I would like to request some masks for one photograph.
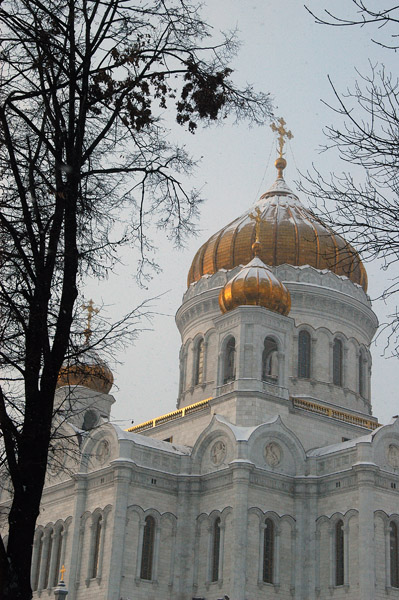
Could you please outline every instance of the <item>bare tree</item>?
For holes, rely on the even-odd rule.
[[[197,3],[184,0],[6,0],[0,6],[1,41],[0,136],[0,316],[0,362],[2,370],[0,393],[0,429],[13,496],[8,519],[8,546],[0,538],[0,598],[5,599],[31,599],[30,573],[32,541],[44,483],[53,414],[53,399],[60,367],[71,346],[74,312],[80,282],[86,274],[100,276],[116,261],[121,244],[136,240],[142,253],[138,271],[145,272],[151,245],[147,226],[154,223],[180,242],[190,233],[200,199],[196,191],[187,192],[179,179],[192,170],[194,162],[183,148],[169,142],[163,121],[163,113],[172,114],[183,128],[193,133],[199,122],[212,123],[230,114],[260,124],[272,114],[268,94],[255,94],[251,87],[239,89],[232,83],[229,62],[238,47],[234,35],[224,36],[216,46],[211,38],[211,28],[202,20]]]
[[[384,67],[370,61],[369,74],[359,74],[351,90],[341,93],[330,79],[335,101],[330,107],[337,116],[338,124],[326,127],[325,132],[327,140],[323,150],[337,152],[344,165],[342,173],[325,175],[315,168],[304,176],[301,186],[303,190],[316,200],[315,209],[322,218],[345,236],[367,258],[382,258],[384,268],[391,268],[393,274],[382,296],[386,296],[399,292],[399,277],[396,273],[399,255],[399,79]],[[321,16],[311,13],[319,24],[340,27],[360,26],[373,28],[376,32],[375,43],[387,49],[397,50],[399,30],[399,6],[391,3],[389,7],[379,4],[377,8],[370,8],[371,3],[360,0],[352,0],[353,18],[343,18],[326,10]],[[391,329],[390,339],[394,353],[398,354],[399,319],[396,311],[388,325]]]

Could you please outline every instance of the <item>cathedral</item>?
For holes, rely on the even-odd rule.
[[[188,275],[188,286],[175,318],[182,340],[179,359],[180,383],[176,410],[123,430],[110,423],[112,372],[96,353],[87,352],[82,369],[67,364],[60,373],[56,399],[59,419],[67,413],[62,435],[50,452],[48,474],[34,541],[32,568],[34,598],[53,598],[61,569],[70,600],[271,600],[376,600],[399,597],[399,417],[382,426],[373,415],[370,394],[371,360],[369,348],[378,325],[367,291],[367,274],[357,251],[306,208],[284,179],[284,121],[279,121],[280,146],[275,183],[246,212],[212,236],[195,254]],[[9,501],[6,489],[0,495],[3,510]]]

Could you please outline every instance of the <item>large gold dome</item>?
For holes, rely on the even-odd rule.
[[[304,207],[297,197],[289,188],[281,176],[259,200],[255,205],[261,209],[260,240],[261,248],[259,257],[267,266],[276,266],[286,264],[297,266],[308,265],[321,270],[326,269],[343,276],[367,290],[367,275],[358,253],[340,236],[334,233],[330,228],[315,217],[310,210]],[[188,275],[188,285],[199,280],[204,274],[213,274],[222,269],[230,270],[239,265],[247,265],[252,257],[252,245],[255,239],[255,222],[249,217],[252,208],[243,215],[212,236],[196,253]]]

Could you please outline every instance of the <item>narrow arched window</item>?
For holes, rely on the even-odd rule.
[[[43,589],[47,589],[47,588],[49,584],[49,577],[50,571],[51,561],[53,546],[53,542],[54,532],[51,530],[48,534],[48,539],[47,552],[45,568],[45,575],[43,585]]]
[[[361,352],[359,353],[358,362],[358,387],[359,395],[363,397],[364,397],[365,393],[365,377],[364,360],[363,353]]]
[[[153,563],[154,550],[155,532],[155,519],[149,515],[145,520],[145,523],[143,535],[142,556],[141,563],[141,579],[150,580],[152,579]]]
[[[262,355],[262,380],[265,381],[276,383],[278,379],[278,347],[276,341],[272,338],[266,337],[264,341],[264,347]]]
[[[219,517],[215,519],[213,527],[212,552],[211,578],[212,582],[218,581],[219,577],[219,572],[220,550],[220,532],[221,520]]]
[[[304,330],[299,332],[298,341],[298,377],[308,379],[310,378],[311,370],[311,337],[308,331]]]
[[[399,588],[399,548],[398,527],[396,523],[392,521],[390,524],[390,577],[391,587]]]
[[[343,386],[343,347],[341,339],[335,338],[333,345],[333,383],[338,386]]]
[[[344,529],[343,520],[336,521],[335,530],[335,585],[339,586],[344,584]]]
[[[203,339],[200,339],[197,345],[196,351],[195,362],[194,385],[202,384],[204,380],[204,350],[205,348]]]
[[[223,382],[224,384],[234,380],[235,378],[235,356],[236,352],[235,347],[235,338],[230,338],[226,345],[224,357],[224,361]]]
[[[57,587],[59,580],[59,574],[61,567],[61,555],[63,539],[64,530],[63,527],[58,531],[57,537],[55,543],[56,544],[54,549],[55,555],[55,564],[53,578],[53,587]]]
[[[274,556],[275,534],[274,524],[272,520],[268,518],[265,522],[264,537],[264,543],[263,566],[263,581],[269,583],[274,583]]]
[[[33,591],[37,591],[38,590],[40,574],[41,564],[43,551],[44,537],[44,533],[41,533],[39,537],[35,564],[35,571],[33,581],[32,589]]]
[[[101,540],[102,524],[102,517],[103,516],[99,515],[95,523],[94,528],[94,536],[93,553],[91,575],[92,578],[96,578],[98,574],[99,569],[100,549]]]

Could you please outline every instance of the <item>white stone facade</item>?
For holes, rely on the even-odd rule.
[[[292,308],[287,317],[258,306],[242,306],[221,316],[218,304],[219,290],[240,268],[204,276],[187,290],[176,318],[182,338],[178,410],[125,432],[106,422],[113,397],[78,388],[71,391],[74,414],[64,429],[78,441],[70,453],[61,445],[51,461],[34,543],[32,577],[35,598],[52,597],[60,565],[65,564],[69,600],[154,600],[160,598],[175,600],[207,599],[254,600],[277,598],[284,600],[373,600],[399,597],[399,417],[380,427],[372,415],[370,393],[371,361],[369,347],[378,323],[364,290],[344,277],[309,267],[279,266],[273,270],[291,292]],[[68,388],[59,389],[56,400],[61,407],[68,405]],[[97,411],[97,422],[90,428],[84,426],[86,411]],[[6,488],[0,496],[4,516],[10,503]],[[265,339],[275,348],[273,356],[265,354]],[[309,344],[304,352],[301,339]]]

